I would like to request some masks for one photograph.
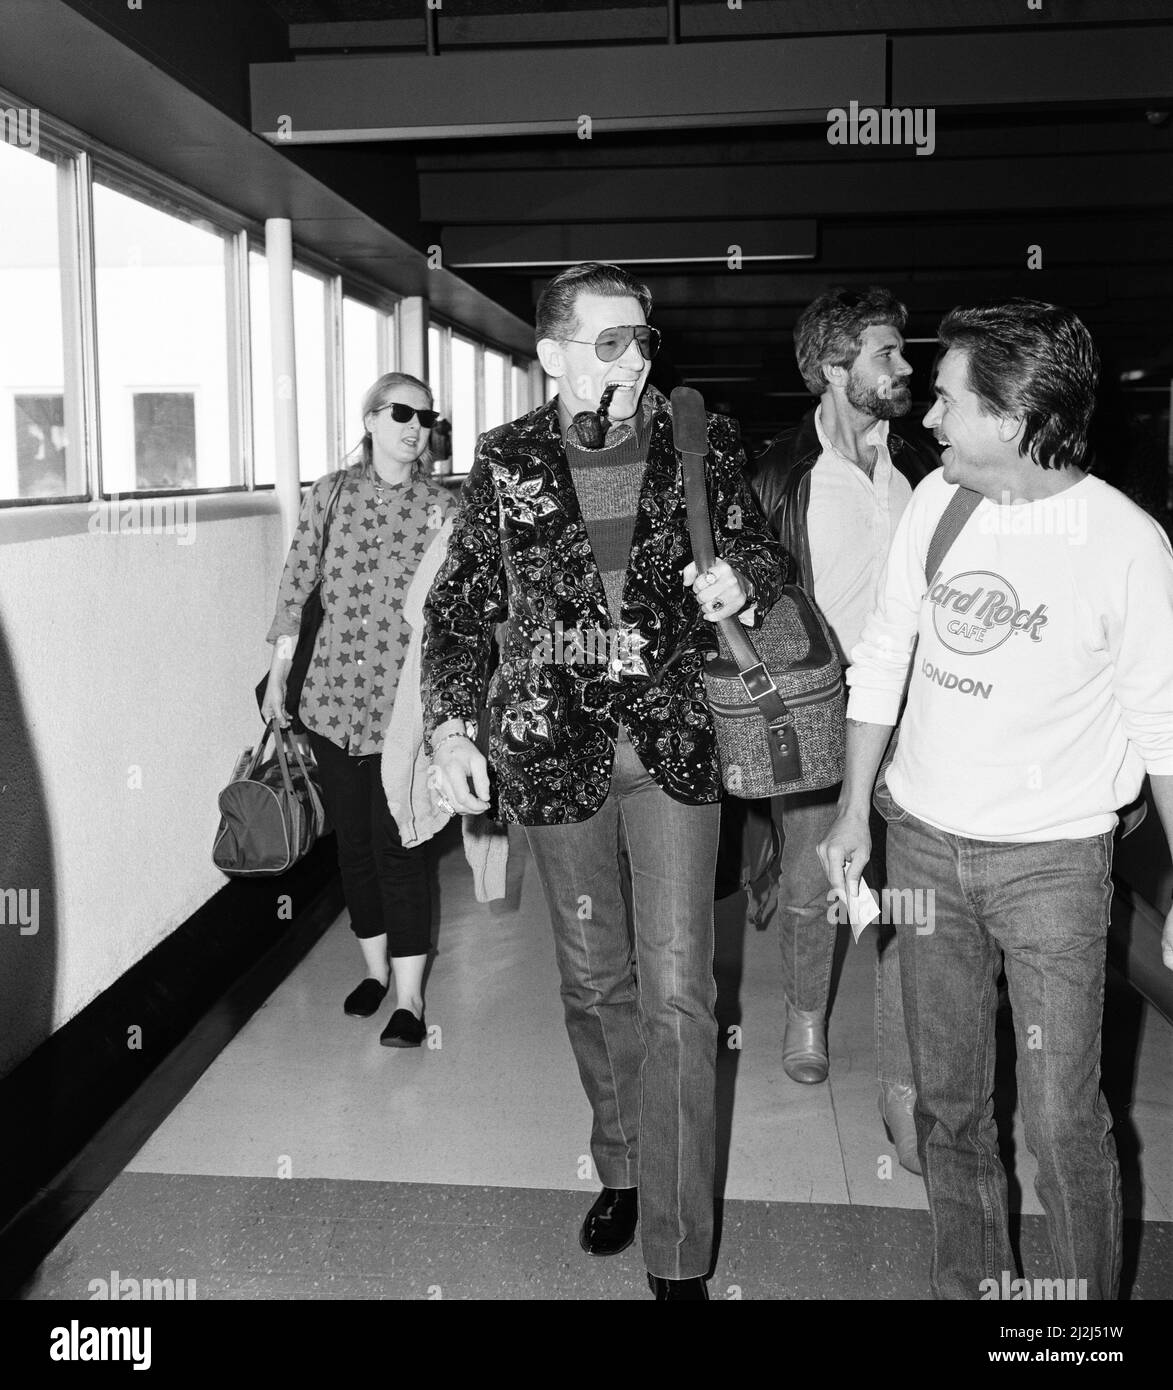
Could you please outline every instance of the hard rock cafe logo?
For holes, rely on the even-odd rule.
[[[958,654],[969,655],[995,650],[1017,633],[1028,635],[1033,642],[1042,641],[1041,632],[1048,622],[1045,603],[1032,608],[1022,605],[1014,588],[1001,576],[985,571],[967,571],[943,582],[943,571],[938,570],[930,587],[928,597],[933,606],[933,620],[936,633],[943,645]]]

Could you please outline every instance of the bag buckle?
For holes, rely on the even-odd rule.
[[[756,665],[740,672],[740,679],[747,693],[752,700],[757,701],[769,694],[777,692],[777,686],[763,663],[759,661]]]

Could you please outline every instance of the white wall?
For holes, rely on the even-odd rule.
[[[7,1070],[105,989],[227,882],[210,860],[217,819],[216,798],[240,752],[261,731],[252,688],[267,666],[270,648],[264,643],[284,554],[275,498],[256,501],[268,513],[229,520],[208,515],[220,499],[197,499],[193,540],[182,545],[177,536],[89,533],[4,544],[0,551],[0,699],[0,792],[0,816],[8,843],[0,848],[0,887],[40,888],[43,905],[39,932],[25,935],[11,921],[0,925],[0,991],[0,1073]],[[20,828],[32,827],[22,850]]]

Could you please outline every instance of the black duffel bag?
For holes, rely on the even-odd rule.
[[[213,861],[224,873],[237,876],[277,875],[286,871],[301,859],[329,828],[317,780],[317,769],[312,760],[307,764],[293,735],[271,721],[247,764],[237,772],[218,797],[221,816],[213,847]],[[263,756],[271,737],[275,740],[273,754]]]

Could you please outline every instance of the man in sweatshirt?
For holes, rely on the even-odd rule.
[[[1091,1300],[1117,1296],[1121,1254],[1121,1197],[1111,1118],[1100,1090],[1101,1019],[1115,814],[1138,795],[1146,771],[1165,833],[1173,845],[1173,552],[1159,525],[1119,492],[1087,473],[1087,438],[1099,363],[1088,331],[1074,313],[1023,299],[1003,305],[952,311],[941,324],[935,404],[924,421],[942,447],[943,468],[920,483],[895,533],[877,604],[851,657],[847,769],[837,819],[818,849],[832,886],[852,897],[869,856],[868,801],[907,680],[907,698],[896,755],[874,794],[887,822],[889,891],[923,896],[926,911],[904,914],[897,928],[905,1014],[916,1088],[916,1126],[933,1227],[932,1288],[937,1298],[974,1299],[1015,1267],[1008,1236],[1006,1177],[1000,1162],[992,1107],[998,974],[1004,962],[1017,1042],[1018,1090],[1057,1276],[1085,1281]],[[933,574],[925,575],[926,556],[939,520],[959,488],[971,490],[974,508]],[[1164,928],[1164,960],[1173,969],[1173,911]]]

